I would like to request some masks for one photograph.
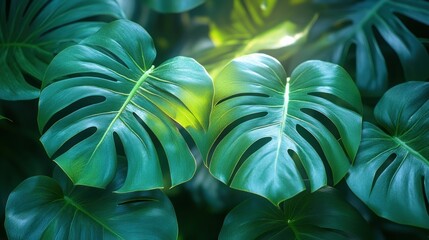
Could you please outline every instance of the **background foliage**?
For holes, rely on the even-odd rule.
[[[244,223],[243,233],[265,237],[304,236],[308,233],[320,236],[355,236],[364,239],[427,239],[429,208],[428,144],[429,68],[429,1],[425,0],[328,0],[191,0],[172,5],[171,1],[131,0],[64,1],[60,0],[0,0],[0,185],[1,217],[5,219],[5,208],[11,209],[8,214],[26,213],[25,208],[36,192],[32,190],[48,187],[56,191],[45,195],[47,200],[67,198],[72,202],[82,200],[97,203],[94,191],[110,207],[116,201],[127,203],[143,217],[152,215],[151,209],[165,212],[163,223],[171,223],[167,238],[192,239],[229,239],[235,232],[236,224]],[[355,164],[348,173],[333,171],[341,177],[333,176],[323,152],[307,132],[300,130],[320,157],[325,171],[314,175],[319,178],[326,175],[326,184],[337,188],[325,187],[313,193],[303,192],[276,207],[264,198],[230,188],[216,179],[222,180],[222,175],[206,168],[206,154],[213,154],[218,161],[223,160],[213,152],[220,142],[212,139],[216,143],[212,151],[195,131],[187,129],[187,121],[172,122],[168,113],[163,123],[189,146],[187,154],[194,176],[190,181],[170,189],[128,193],[120,197],[112,192],[126,183],[126,173],[110,173],[109,178],[118,180],[104,190],[81,186],[73,186],[51,159],[58,146],[46,151],[40,140],[46,144],[51,138],[48,129],[67,115],[51,107],[43,107],[48,113],[39,111],[40,88],[53,89],[69,82],[63,80],[73,75],[77,65],[66,66],[71,54],[92,48],[112,60],[106,68],[122,70],[121,75],[133,80],[144,70],[178,60],[177,69],[189,68],[182,74],[188,84],[182,91],[205,88],[191,84],[193,77],[186,74],[193,70],[203,78],[223,79],[224,66],[233,59],[257,52],[271,55],[280,62],[271,63],[279,74],[292,75],[297,66],[307,60],[324,60],[339,64],[348,72],[358,87],[356,91],[363,105],[363,136]],[[146,50],[154,52],[148,59],[140,61],[134,46],[128,46],[129,55],[119,55],[125,51],[104,46],[108,41],[93,34],[110,21],[126,18],[134,22],[135,37],[146,35],[143,40],[154,44]],[[100,100],[96,98],[77,101],[84,95],[64,95],[47,90],[40,98],[40,106],[56,106],[63,96],[79,102],[68,110],[84,109]],[[145,138],[153,143],[150,154],[159,156],[159,166],[165,173],[169,153],[160,150],[168,141],[155,135],[156,129]],[[351,132],[336,130],[340,125],[311,112],[328,130],[341,149],[348,149],[342,144]],[[190,122],[206,129],[208,119],[203,119],[209,108],[189,109],[189,116],[198,116]],[[109,132],[111,139],[109,147],[121,155],[131,155],[116,133]],[[331,103],[360,114],[361,110],[338,98],[326,97]],[[171,178],[158,174],[152,188],[171,185]],[[58,224],[73,228],[67,222],[74,208],[67,208]],[[302,188],[312,189],[314,179],[309,176],[302,178]],[[97,73],[89,76],[114,81],[101,70]],[[307,220],[277,224],[285,217],[290,220],[300,216]],[[84,208],[99,217],[98,207],[90,204]],[[112,97],[120,96],[111,85],[102,85],[108,88]],[[349,160],[353,159],[356,150],[344,150]],[[57,56],[47,73],[44,87],[41,82],[51,61]],[[76,63],[99,61],[76,57]],[[146,111],[154,108],[148,103],[138,103]],[[115,111],[123,108],[116,106],[106,103],[106,108]],[[119,233],[122,226],[119,220],[112,225]],[[123,171],[121,157],[113,161]],[[310,214],[315,213],[325,220],[321,223]],[[17,226],[13,221],[5,224],[10,230]],[[368,236],[361,236],[363,229],[371,229]],[[57,232],[56,225],[52,225],[47,233]],[[290,158],[296,163],[299,158],[291,152]],[[10,202],[6,205],[9,194],[16,188]],[[6,238],[6,230],[2,228],[0,238]],[[160,72],[157,76],[170,76],[168,72]],[[245,98],[238,91],[230,95]],[[22,209],[15,208],[18,201],[22,201]],[[84,213],[82,219],[94,224]],[[298,175],[306,176],[305,171],[298,169]],[[123,212],[123,217],[139,221]],[[169,105],[161,104],[165,114]],[[261,97],[252,93],[247,99]],[[330,215],[339,216],[334,220],[328,220]],[[107,180],[97,186],[107,186]],[[58,94],[54,103],[51,95]],[[118,37],[126,36],[118,30]],[[80,142],[75,138],[70,145]],[[257,149],[265,142],[258,142]],[[189,175],[178,181],[189,179]],[[133,89],[129,83],[126,89]],[[250,212],[242,209],[256,209]],[[71,45],[65,52],[60,51]],[[101,226],[95,221],[96,228]]]

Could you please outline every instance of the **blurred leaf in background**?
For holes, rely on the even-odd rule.
[[[270,50],[273,55],[281,59],[293,54],[296,46],[304,42],[309,29],[313,23],[312,18],[301,16],[295,21],[291,13],[303,12],[303,8],[301,3],[296,3],[289,1],[265,0],[236,0],[232,1],[208,1],[207,6],[209,13],[209,26],[210,30],[209,35],[213,45],[209,46],[204,49],[193,49],[189,50],[191,55],[195,57],[204,66],[214,78],[218,73],[228,62],[237,57],[252,53]]]
[[[312,59],[319,59],[337,63],[344,66],[354,78],[363,96],[380,96],[396,82],[415,80],[427,80],[429,76],[429,60],[429,56],[427,48],[427,40],[419,38],[423,30],[429,33],[429,2],[424,0],[385,0],[375,1],[371,0],[355,1],[333,0],[328,2],[324,1],[316,1],[316,5],[320,9],[320,16],[312,28],[306,44],[294,57],[295,65],[305,60]],[[423,29],[415,29],[420,23]]]

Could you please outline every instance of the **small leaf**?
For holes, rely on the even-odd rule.
[[[157,67],[152,66],[156,54],[151,37],[140,25],[127,20],[119,20],[106,25],[95,34],[75,45],[66,49],[56,56],[48,68],[44,80],[45,87],[40,95],[39,127],[41,131],[47,129],[41,140],[47,152],[76,184],[99,187],[104,187],[111,181],[116,170],[116,148],[122,145],[129,164],[127,177],[123,187],[117,191],[124,192],[160,188],[164,186],[163,177],[171,178],[172,187],[190,179],[195,172],[196,164],[185,140],[179,130],[178,125],[190,132],[197,145],[201,145],[202,139],[201,135],[207,127],[212,104],[213,86],[212,80],[203,67],[191,58],[177,57],[168,60]],[[121,143],[114,141],[116,135]],[[167,159],[164,164],[164,153]]]
[[[403,80],[426,80],[429,76],[429,68],[423,66],[429,65],[429,54],[421,40],[405,25],[404,17],[409,18],[429,26],[429,3],[425,0],[382,0],[378,1],[368,0],[357,1],[345,5],[344,0],[336,0],[325,6],[318,6],[323,9],[319,19],[314,25],[309,35],[308,44],[296,55],[298,60],[307,59],[318,59],[332,62],[343,65],[349,65],[351,69],[355,69],[355,77],[358,87],[367,95],[373,95],[380,96],[388,89],[388,76],[395,73],[395,69],[388,69],[388,62],[393,57],[398,57],[404,76]],[[388,49],[392,49],[396,56],[390,54]],[[381,42],[385,42],[388,47],[384,47]],[[424,31],[429,31],[426,27]],[[394,74],[396,79],[398,74]]]
[[[362,108],[359,93],[348,74],[340,66],[320,61],[308,61],[297,67],[288,79],[282,66],[276,59],[263,54],[251,54],[234,60],[227,65],[215,79],[215,104],[211,117],[211,124],[208,132],[211,149],[205,151],[207,155],[206,164],[213,175],[218,179],[234,188],[258,194],[267,198],[275,204],[292,197],[305,189],[304,180],[309,179],[312,192],[328,184],[328,176],[332,175],[332,183],[337,183],[344,177],[356,153],[360,141]]]
[[[54,179],[44,176],[35,176],[24,181],[10,194],[6,207],[6,215],[5,226],[9,239],[177,239],[178,231],[176,216],[172,205],[166,196],[158,190],[146,192],[138,192],[123,194],[111,193],[116,187],[114,183],[104,190],[81,186],[73,186],[66,176],[62,175]]]
[[[377,125],[367,122],[364,125],[362,141],[354,165],[351,169],[347,182],[353,192],[377,214],[394,222],[422,227],[429,228],[429,119],[429,82],[407,82],[399,85],[389,90],[382,98],[376,106],[374,112]]]
[[[304,192],[284,202],[278,208],[264,199],[255,197],[244,202],[236,207],[226,216],[219,238],[220,240],[233,239],[237,240],[256,239],[298,239],[302,240],[325,239],[369,239],[370,230],[368,225],[356,209],[355,209],[343,199],[339,192],[332,188],[326,187],[319,190],[313,193]]]
[[[145,3],[153,9],[159,12],[164,13],[179,13],[187,11],[192,9],[206,2],[206,0],[154,0],[144,0]]]
[[[33,99],[39,96],[39,86],[48,65],[56,53],[68,46],[77,42],[97,31],[106,21],[124,17],[121,9],[115,0],[75,0],[71,1],[65,0],[52,1],[48,0],[39,0],[35,1],[25,0],[0,0],[0,99],[11,100],[20,100]],[[10,2],[10,7],[6,10],[7,2]]]

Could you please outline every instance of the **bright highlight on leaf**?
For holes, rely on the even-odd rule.
[[[356,154],[360,139],[361,129],[361,104],[359,92],[348,74],[340,66],[320,61],[310,61],[298,66],[288,79],[281,64],[275,59],[267,55],[259,54],[251,54],[234,60],[227,65],[215,79],[215,106],[212,113],[209,131],[209,141],[212,145],[210,149],[206,149],[207,156],[206,163],[211,173],[218,179],[234,188],[258,194],[277,204],[292,197],[305,189],[304,180],[309,180],[312,192],[330,183],[337,183],[343,178]]]
[[[116,171],[117,159],[117,150],[122,147],[128,161],[128,172],[125,183],[118,191],[123,192],[163,188],[165,178],[174,186],[186,181],[193,176],[196,166],[195,161],[180,131],[179,126],[190,132],[197,145],[201,144],[201,135],[208,126],[213,96],[213,82],[203,67],[191,58],[177,57],[170,59],[158,66],[152,66],[156,53],[151,38],[145,30],[137,24],[126,20],[118,20],[105,26],[79,44],[66,49],[56,56],[49,66],[43,83],[45,87],[40,97],[39,127],[44,133],[41,139],[47,152],[76,184],[100,187],[105,187],[112,179]]]
[[[108,188],[104,190],[81,186],[74,186],[63,173],[54,179],[46,176],[34,176],[22,182],[10,195],[6,207],[6,213],[5,226],[9,239],[161,239],[176,239],[178,234],[177,222],[173,206],[165,195],[159,190],[121,194],[112,193],[121,181],[121,176],[114,181]]]
[[[377,214],[390,220],[403,224],[429,228],[429,120],[429,82],[407,82],[399,85],[389,90],[378,103],[374,111],[377,125],[365,122],[363,132],[362,142],[354,165],[351,169],[347,182],[353,192]]]
[[[289,6],[287,1],[267,0],[232,0],[233,7],[231,12],[221,12],[222,16],[210,23],[210,38],[213,42],[214,46],[203,51],[199,51],[195,54],[197,59],[210,73],[214,78],[228,62],[237,57],[265,50],[277,50],[272,52],[284,53],[284,55],[292,54],[296,48],[295,44],[301,44],[306,38],[309,29],[314,21],[309,21],[308,26],[303,29],[299,29],[295,23],[284,19],[285,11]]]
[[[76,43],[95,32],[108,21],[124,17],[121,9],[115,0],[58,0],[54,1],[46,0],[0,0],[0,99],[11,100],[24,100],[37,98],[40,92],[39,88],[47,66],[56,53],[68,46]]]

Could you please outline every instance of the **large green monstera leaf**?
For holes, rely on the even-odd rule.
[[[381,216],[399,223],[429,228],[429,116],[429,82],[410,82],[402,84],[391,89],[386,93],[377,105],[374,111],[377,125],[365,122],[363,132],[362,142],[354,165],[351,169],[347,182],[354,193],[376,213]]]
[[[327,4],[319,19],[313,27],[309,40],[309,44],[299,52],[298,58],[312,59],[317,58],[344,65],[352,65],[349,69],[355,69],[356,81],[359,88],[369,95],[381,95],[388,87],[388,79],[401,78],[397,76],[402,72],[392,69],[388,69],[388,60],[396,56],[389,52],[393,50],[399,60],[405,80],[426,80],[429,76],[429,68],[421,67],[429,64],[429,55],[424,45],[405,24],[404,16],[429,26],[429,2],[422,0],[411,1],[407,0],[383,0],[375,1],[371,0],[357,1],[351,4],[344,4],[344,0],[335,0],[336,4]],[[389,73],[397,73],[391,77]],[[390,46],[383,49],[383,45]]]
[[[264,199],[260,198],[252,198],[234,208],[226,217],[220,234],[219,239],[234,239],[238,240],[255,239],[281,239],[285,240],[290,239],[310,240],[319,239],[362,239],[360,240],[370,239],[370,230],[368,225],[359,212],[344,200],[339,192],[332,188],[327,187],[319,190],[313,193],[304,192],[282,203],[277,207]]]
[[[348,74],[340,66],[320,61],[310,61],[298,66],[288,79],[282,65],[275,59],[265,54],[253,54],[236,59],[227,65],[215,79],[215,106],[212,113],[209,131],[209,142],[213,144],[207,154],[206,164],[213,175],[218,179],[234,188],[262,195],[276,204],[297,194],[305,189],[304,180],[308,178],[313,192],[328,183],[328,176],[332,176],[333,183],[337,183],[346,173],[357,151],[361,133],[361,104],[359,92]]]
[[[178,126],[189,131],[197,143],[200,135],[208,125],[208,120],[211,109],[213,90],[212,80],[203,67],[194,60],[186,57],[178,57],[170,59],[155,68],[152,64],[156,54],[151,37],[140,25],[127,20],[119,20],[106,25],[95,34],[76,45],[66,49],[56,56],[48,68],[44,81],[45,86],[40,97],[39,125],[41,130],[47,129],[41,140],[47,152],[76,184],[100,187],[106,186],[112,180],[116,167],[116,150],[122,146],[128,161],[128,174],[123,187],[117,191],[123,192],[152,189],[164,187],[163,176],[170,179],[172,187],[190,179],[194,174],[196,163]]]
[[[121,174],[104,190],[81,186],[74,186],[64,174],[58,174],[54,179],[46,176],[34,176],[22,182],[10,195],[6,207],[6,213],[5,226],[9,239],[173,239],[177,239],[178,229],[174,208],[167,197],[159,190],[121,194],[111,192],[119,187],[123,179]]]
[[[35,99],[39,96],[41,81],[48,65],[56,53],[65,47],[77,42],[97,31],[107,21],[124,17],[121,9],[115,0],[94,0],[90,1],[82,0],[39,0],[35,1],[27,0],[0,0],[0,99],[13,100]]]

